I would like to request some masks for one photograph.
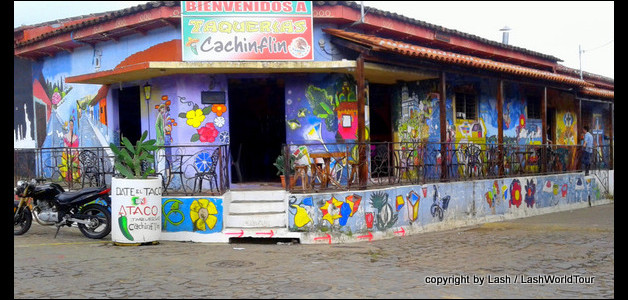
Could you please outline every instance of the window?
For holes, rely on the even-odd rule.
[[[343,114],[342,117],[342,127],[344,128],[348,128],[352,127],[352,120],[351,115]]]
[[[527,98],[527,118],[530,119],[541,119],[541,100],[539,96],[534,96],[528,95]]]
[[[455,101],[456,119],[476,120],[477,114],[477,99],[475,94],[456,92],[455,95]]]

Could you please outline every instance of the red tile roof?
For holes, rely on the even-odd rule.
[[[590,87],[581,87],[579,91],[582,94],[598,97],[600,97],[614,99],[614,91],[609,90]]]
[[[422,58],[439,62],[505,73],[531,78],[539,79],[563,83],[585,87],[592,87],[595,85],[578,78],[512,64],[500,62],[468,55],[445,51],[438,49],[425,47],[375,36],[335,29],[326,28],[322,30],[328,34],[371,47],[376,51],[385,51],[413,57]]]

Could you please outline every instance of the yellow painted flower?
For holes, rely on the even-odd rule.
[[[215,216],[218,212],[214,203],[206,199],[198,199],[193,202],[190,207],[190,217],[194,227],[193,229],[194,231],[201,230],[213,229],[217,222],[217,217]]]
[[[187,124],[195,128],[198,128],[203,121],[204,121],[205,117],[202,110],[198,109],[194,110],[194,109],[187,112],[186,115],[187,120]]]

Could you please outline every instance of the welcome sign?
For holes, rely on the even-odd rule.
[[[312,5],[311,1],[182,1],[181,5],[182,31],[182,45],[183,61],[278,61],[313,60]]]

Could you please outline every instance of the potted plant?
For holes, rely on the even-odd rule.
[[[160,148],[154,139],[146,140],[148,131],[144,131],[140,139],[133,145],[129,139],[124,136],[120,149],[111,142],[110,147],[115,156],[114,166],[119,173],[119,176],[112,178],[111,189],[111,197],[112,203],[111,208],[113,220],[112,225],[112,239],[115,244],[156,244],[160,236],[161,230],[161,208],[162,180],[158,177],[153,175],[156,171],[149,165],[155,161],[154,151]]]
[[[273,164],[278,170],[277,175],[279,175],[281,179],[282,187],[284,188],[286,187],[285,178],[286,171],[285,168],[285,151],[283,147],[281,153]],[[294,166],[295,166],[296,157],[292,155],[289,155],[290,158],[288,164],[289,168],[290,180],[290,186],[291,188],[295,186],[296,182],[295,170]]]

